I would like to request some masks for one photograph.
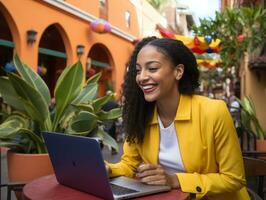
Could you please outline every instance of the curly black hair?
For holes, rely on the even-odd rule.
[[[123,125],[126,135],[127,142],[132,143],[142,143],[144,138],[145,130],[148,124],[152,117],[155,105],[155,102],[147,102],[142,91],[139,87],[136,82],[136,62],[138,54],[143,47],[147,45],[155,46],[159,52],[163,53],[167,57],[170,59],[174,66],[180,64],[184,64],[184,72],[182,78],[179,80],[178,89],[181,94],[190,95],[194,94],[196,89],[199,85],[198,78],[199,80],[199,72],[197,66],[196,59],[192,52],[179,40],[170,39],[162,38],[164,39],[159,39],[155,37],[147,37],[140,41],[136,46],[131,56],[127,67],[127,71],[125,75],[124,82],[122,88],[122,96],[124,96],[124,103],[122,116],[123,120]]]

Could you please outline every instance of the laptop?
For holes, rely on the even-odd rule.
[[[109,179],[106,170],[99,143],[96,139],[86,137],[69,135],[65,134],[57,133],[44,132],[43,135],[48,151],[55,173],[56,178],[59,183],[66,186],[88,193],[106,200],[127,199],[171,190],[169,186],[153,186],[142,183],[138,180],[122,176],[113,179]]]

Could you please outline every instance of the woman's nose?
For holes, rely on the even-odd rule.
[[[139,78],[140,81],[147,80],[148,79],[148,75],[146,71],[144,70],[143,69],[140,73]]]

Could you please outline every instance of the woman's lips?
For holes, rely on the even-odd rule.
[[[152,85],[145,85],[147,86],[142,86],[142,89],[145,94],[148,94],[153,92],[156,88],[156,86]]]

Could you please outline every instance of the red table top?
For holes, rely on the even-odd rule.
[[[25,185],[23,189],[23,198],[26,200],[74,200],[100,200],[100,198],[94,196],[74,189],[64,186],[58,183],[54,175],[48,175],[50,176],[45,176],[32,181]],[[161,193],[138,198],[134,199],[141,200],[185,200],[189,198],[189,194],[181,192],[180,190],[171,190],[173,191]]]

